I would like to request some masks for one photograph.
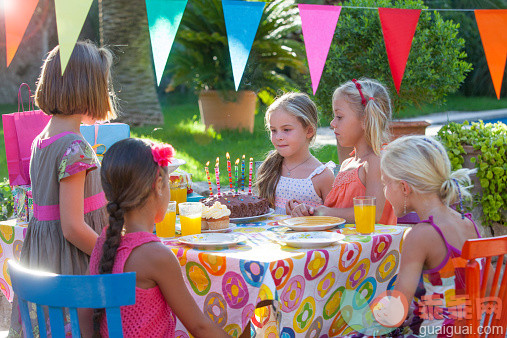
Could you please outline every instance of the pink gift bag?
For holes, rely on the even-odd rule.
[[[1,115],[2,116],[7,164],[10,184],[11,186],[20,185],[30,185],[29,166],[31,155],[31,145],[36,136],[41,133],[51,118],[51,116],[47,115],[40,110],[34,110],[34,104],[30,88],[26,83],[22,83],[18,92],[18,111],[21,103],[21,111],[15,113]],[[24,106],[21,97],[21,88],[27,85],[29,93],[29,104],[28,111],[24,111]]]

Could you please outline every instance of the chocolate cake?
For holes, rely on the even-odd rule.
[[[241,192],[237,194],[234,192],[227,192],[220,195],[221,196],[214,195],[200,201],[207,206],[211,206],[216,201],[218,201],[226,206],[231,212],[230,218],[241,218],[262,215],[269,212],[269,203],[267,199]]]

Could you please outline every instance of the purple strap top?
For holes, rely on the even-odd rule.
[[[447,249],[447,253],[445,257],[441,263],[436,267],[432,269],[422,271],[423,274],[428,274],[436,272],[443,268],[448,261],[452,253],[456,257],[461,255],[461,251],[450,244],[448,242],[442,232],[440,228],[435,224],[433,220],[433,216],[429,216],[429,219],[421,221],[423,223],[429,223],[439,234],[444,241]],[[478,228],[475,222],[474,222],[470,213],[466,213],[465,215],[473,224],[478,237],[481,238]]]

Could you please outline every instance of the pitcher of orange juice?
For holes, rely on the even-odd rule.
[[[179,214],[179,204],[187,201],[187,183],[184,175],[170,175],[170,196],[171,194],[170,200],[175,201],[177,206],[176,209],[176,213]]]
[[[362,234],[372,234],[375,230],[375,221],[376,209],[375,202],[376,198],[371,196],[361,196],[353,198],[354,208],[354,212],[356,227],[356,231]]]

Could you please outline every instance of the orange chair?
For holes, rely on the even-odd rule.
[[[466,324],[471,331],[468,336],[473,337],[506,337],[507,323],[507,273],[503,272],[503,276],[501,276],[504,264],[504,259],[507,253],[507,236],[500,237],[466,240],[462,250],[462,257],[468,261],[465,274],[466,282],[466,292],[470,299],[471,314],[466,320]],[[493,257],[497,257],[496,268],[494,268],[494,275],[490,277],[491,263]],[[485,258],[485,265],[481,275],[480,266],[476,259]],[[487,309],[483,309],[481,305],[486,303],[490,305]]]

